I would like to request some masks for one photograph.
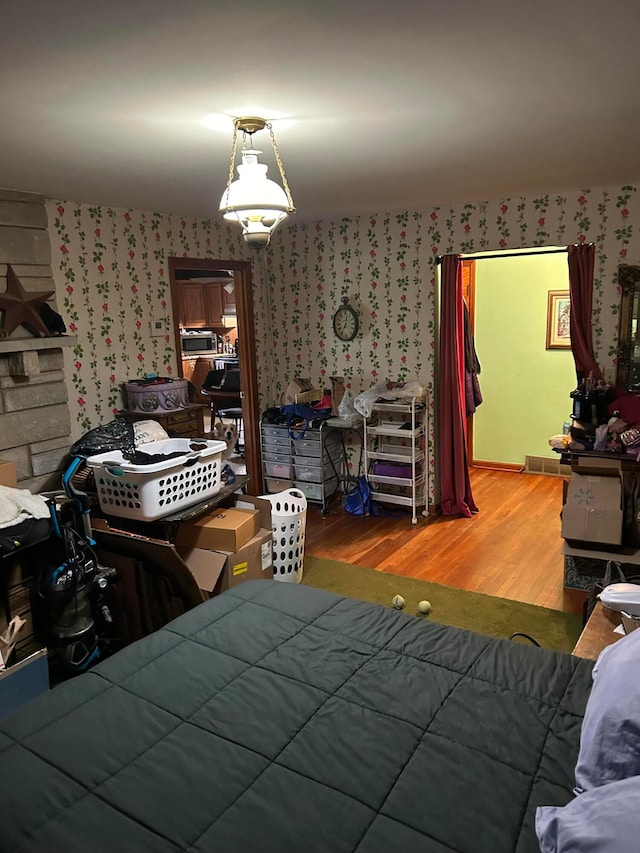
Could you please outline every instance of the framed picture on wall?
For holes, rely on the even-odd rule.
[[[569,291],[548,291],[548,298],[546,338],[546,349],[567,349],[571,347],[570,332],[570,296]]]

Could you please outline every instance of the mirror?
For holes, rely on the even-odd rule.
[[[623,265],[618,268],[618,281],[622,290],[617,361],[616,385],[620,389],[640,393],[640,266]]]

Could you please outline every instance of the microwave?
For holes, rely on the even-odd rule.
[[[219,336],[214,333],[195,333],[191,334],[181,335],[181,345],[183,354],[196,353],[215,353],[219,352]]]

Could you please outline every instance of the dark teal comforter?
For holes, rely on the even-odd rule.
[[[573,657],[420,620],[397,611],[292,584],[258,580],[245,583],[200,606],[79,677],[61,685],[0,725],[0,851],[62,853],[110,851],[264,851],[268,853],[323,851],[463,853],[538,851],[532,820],[537,804],[565,804],[571,797],[582,717],[591,683],[591,663]]]

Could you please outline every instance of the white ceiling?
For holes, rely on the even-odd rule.
[[[272,120],[300,221],[408,209],[521,194],[595,187],[640,179],[640,3],[636,0],[475,0],[235,0],[54,0],[2,0],[0,7],[0,187],[40,192],[51,198],[205,216],[215,215],[227,179],[232,130],[230,117],[223,132],[202,123],[208,114],[258,115]],[[278,177],[265,130],[253,138],[270,165],[269,177]]]

